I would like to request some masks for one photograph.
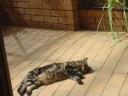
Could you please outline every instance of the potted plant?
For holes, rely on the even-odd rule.
[[[125,13],[123,13],[125,21],[126,27],[127,29],[128,27],[128,22],[126,21],[128,21],[126,13],[126,10],[128,10],[128,1],[126,0],[107,0],[107,6],[106,4],[107,7],[109,19],[109,22],[110,30],[113,34],[113,38],[116,39],[116,36],[119,37],[119,35],[120,34],[116,33],[117,34],[115,37],[114,31],[115,31],[113,26],[114,26],[113,20],[112,17],[112,13],[114,8],[120,9]],[[127,31],[128,33],[128,28]]]

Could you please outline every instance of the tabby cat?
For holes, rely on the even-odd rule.
[[[69,79],[69,78],[76,81],[78,84],[82,84],[84,83],[80,80],[83,79],[84,74],[85,74],[92,71],[92,68],[88,66],[87,62],[87,58],[82,59],[84,60],[77,61],[73,61],[62,63],[55,63],[48,65],[47,65],[43,67],[37,68],[29,72],[25,78],[23,80],[17,90],[20,95],[23,96],[26,94],[29,96],[31,96],[32,92],[32,90],[33,90],[43,85],[46,85],[54,83],[58,81],[65,80],[65,79]]]

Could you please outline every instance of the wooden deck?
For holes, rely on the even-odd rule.
[[[81,59],[85,57],[89,58],[88,64],[95,70],[95,72],[87,75],[85,75],[85,79],[83,79],[84,85],[79,85],[75,82],[71,80],[67,80],[46,86],[43,86],[38,89],[33,91],[33,95],[31,96],[128,96],[128,40],[128,34],[120,33],[121,35],[121,41],[118,42],[113,40],[112,36],[110,32],[98,32],[98,33],[86,31],[70,32],[72,31],[60,31],[50,30],[26,28],[10,27],[12,28],[7,28],[6,31],[10,33],[4,36],[4,37],[9,65],[10,72],[11,76],[12,85],[14,92],[14,96],[19,96],[16,90],[18,86],[18,85],[26,74],[26,73],[36,67],[43,66],[50,63],[57,62],[62,62]]]

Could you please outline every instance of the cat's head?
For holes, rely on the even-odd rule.
[[[89,73],[93,70],[92,69],[89,65],[88,67],[88,61],[87,63],[88,59],[89,58],[83,58],[85,59],[81,60],[82,66],[82,71],[85,73]]]

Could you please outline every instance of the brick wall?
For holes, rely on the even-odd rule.
[[[99,9],[96,10],[92,9],[81,9],[80,12],[80,27],[88,30],[97,30],[97,27],[102,16],[104,15],[103,20],[101,22],[99,30],[106,31],[110,31],[109,24],[108,16],[107,11],[105,11],[103,12],[101,8],[101,10]],[[121,11],[117,10],[113,10],[113,22],[115,26],[115,30],[118,31],[126,31],[126,27],[125,20],[123,14],[124,13],[120,10]]]
[[[14,25],[15,24],[21,26],[36,27],[44,28],[57,29],[76,30],[79,29],[79,24],[81,28],[84,28],[88,30],[96,30],[99,23],[99,21],[103,14],[105,14],[100,26],[100,30],[107,31],[109,31],[109,24],[108,19],[107,12],[102,13],[104,12],[102,10],[86,9],[78,9],[78,0],[4,0],[4,4],[2,4],[6,7],[4,7],[9,18],[6,17],[8,16],[3,16],[7,18],[6,21],[7,22],[12,22],[8,24]],[[115,29],[119,31],[126,31],[125,19],[123,17],[123,12],[121,11],[117,11],[115,10],[113,14],[113,18],[115,26]]]
[[[77,9],[78,11],[77,3],[78,5],[77,0],[10,0],[10,1],[8,0],[9,6],[7,3],[6,9],[7,7],[10,11],[13,18],[14,17],[17,25],[23,26],[34,27],[49,28],[54,29],[58,29],[75,30],[79,28],[77,26],[78,22],[78,16],[77,11],[78,13]]]

